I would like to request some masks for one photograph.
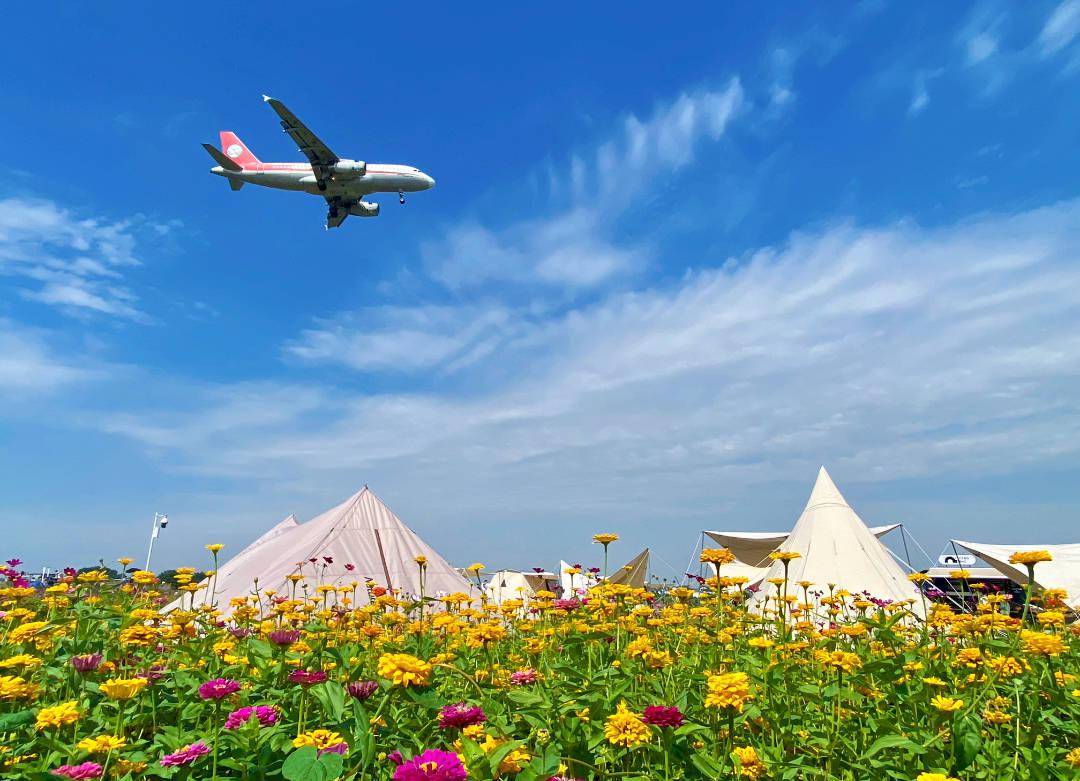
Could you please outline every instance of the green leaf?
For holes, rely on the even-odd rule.
[[[327,767],[321,763],[316,747],[306,746],[296,750],[289,755],[282,766],[282,776],[289,781],[327,781]]]
[[[865,759],[871,757],[883,750],[889,748],[902,747],[909,749],[920,748],[909,739],[901,735],[894,734],[881,737],[874,741],[864,755]]]
[[[957,771],[962,771],[974,762],[982,745],[982,739],[978,729],[968,720],[964,720],[958,727],[959,734],[954,736],[955,740],[954,754]]]
[[[329,780],[338,778],[342,773],[344,766],[344,760],[342,755],[332,752],[328,752],[319,757],[319,762],[323,767],[325,771],[325,778]]]
[[[692,763],[706,776],[710,778],[715,778],[720,774],[722,767],[714,758],[706,754],[700,753],[696,753],[691,756]]]
[[[310,693],[316,698],[327,714],[333,721],[337,722],[341,720],[345,707],[345,692],[339,684],[328,681],[309,688]]]
[[[18,727],[35,721],[35,714],[34,710],[30,709],[0,716],[0,732],[10,731]]]

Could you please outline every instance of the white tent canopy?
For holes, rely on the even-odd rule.
[[[367,486],[344,502],[302,525],[290,516],[220,567],[213,589],[217,605],[225,612],[230,612],[229,600],[254,595],[256,578],[259,591],[274,590],[280,595],[290,594],[288,575],[299,573],[306,576],[304,584],[312,595],[318,585],[345,586],[368,579],[385,588],[399,589],[405,595],[417,596],[420,592],[419,567],[414,558],[423,554],[427,560],[423,592],[429,596],[471,591],[469,583],[448,563],[398,518]],[[210,600],[210,587],[195,594],[196,605]],[[366,601],[366,590],[362,585],[357,591],[358,601]]]
[[[725,566],[723,574],[727,576],[747,576],[750,585],[760,582],[764,577],[770,565],[769,554],[781,547],[788,537],[790,533],[784,532],[705,531],[704,534],[721,546],[730,549],[736,560],[733,564]],[[870,527],[870,533],[879,538],[885,534],[900,527],[899,522],[882,526]]]
[[[829,583],[855,594],[866,591],[872,597],[896,602],[915,599],[912,610],[918,614],[922,613],[920,594],[888,550],[865,524],[842,496],[825,469],[821,468],[807,504],[791,532],[780,546],[780,550],[798,552],[802,557],[790,561],[788,569],[789,584],[807,580],[823,591]],[[784,577],[784,567],[782,561],[774,561],[769,567],[763,580]],[[771,592],[771,586],[758,592],[752,600],[752,606],[761,607],[766,594]]]
[[[1028,581],[1026,566],[1009,564],[1009,559],[1013,553],[1038,550],[1046,550],[1052,555],[1052,561],[1042,562],[1035,565],[1035,582],[1037,587],[1063,589],[1068,593],[1067,602],[1074,609],[1080,610],[1080,543],[1051,545],[1013,544],[993,544],[953,540],[953,544],[964,548],[977,556],[1016,583],[1026,586]]]

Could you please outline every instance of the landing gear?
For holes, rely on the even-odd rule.
[[[326,191],[327,187],[327,183],[320,179],[317,183],[317,187],[320,192]]]
[[[403,205],[405,204],[405,196],[403,191],[399,191],[398,196],[399,194],[399,203]]]

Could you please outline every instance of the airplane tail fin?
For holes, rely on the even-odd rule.
[[[260,163],[259,159],[249,150],[236,134],[230,131],[221,131],[220,136],[221,146],[226,156],[242,168],[250,168]]]

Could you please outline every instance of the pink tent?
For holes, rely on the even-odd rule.
[[[385,588],[397,589],[404,595],[417,596],[420,591],[419,568],[414,558],[421,555],[427,558],[424,593],[430,597],[456,592],[470,593],[470,585],[455,569],[401,521],[367,486],[346,501],[301,525],[290,516],[220,567],[213,589],[215,603],[224,612],[230,612],[229,600],[254,595],[256,584],[260,593],[271,590],[282,596],[291,594],[290,574],[299,573],[307,576],[296,592],[313,594],[318,585],[345,586],[368,579]],[[196,606],[210,601],[210,583],[194,597]],[[359,601],[367,602],[366,589],[361,586],[357,591]]]

